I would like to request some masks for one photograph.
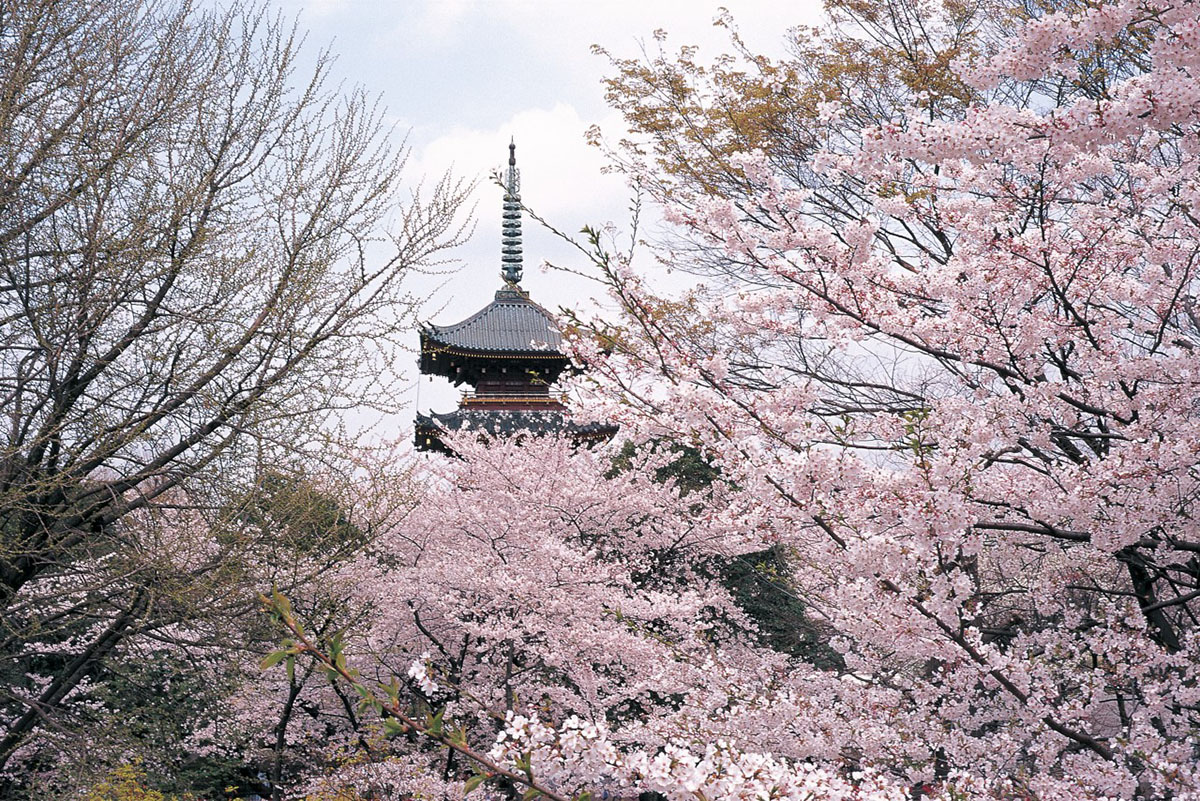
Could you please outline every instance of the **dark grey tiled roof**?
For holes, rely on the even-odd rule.
[[[601,422],[579,423],[571,421],[560,411],[546,411],[466,409],[460,409],[449,413],[432,413],[428,415],[418,413],[416,423],[417,431],[435,429],[448,433],[465,429],[493,435],[507,435],[517,433],[539,434],[560,433],[576,436],[585,435],[611,436],[618,429],[614,424]]]
[[[429,339],[444,346],[469,350],[501,352],[562,353],[562,337],[549,312],[530,300],[524,292],[509,286],[497,291],[492,303],[461,322],[449,326],[426,325],[425,332]]]

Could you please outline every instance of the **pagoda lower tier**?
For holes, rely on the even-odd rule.
[[[539,408],[505,408],[500,405],[464,405],[457,410],[447,413],[417,414],[415,424],[415,443],[419,449],[451,453],[450,449],[442,439],[447,435],[462,432],[474,432],[483,437],[506,437],[526,435],[555,435],[568,437],[577,443],[586,445],[607,440],[616,434],[618,426],[603,422],[581,423],[570,420],[561,404]]]
[[[450,326],[425,325],[421,331],[420,371],[425,374],[439,375],[471,388],[461,399],[457,411],[416,415],[415,442],[418,449],[450,452],[442,439],[445,435],[471,430],[484,437],[558,434],[584,444],[614,436],[618,427],[604,423],[581,424],[571,421],[561,394],[550,391],[558,376],[572,370],[568,357],[563,353],[561,335],[549,313],[534,302],[519,287],[507,285],[497,292],[493,303],[461,322]]]

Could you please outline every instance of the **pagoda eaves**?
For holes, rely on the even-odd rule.
[[[425,324],[420,330],[421,342],[420,369],[422,373],[441,375],[457,386],[465,383],[473,387],[478,385],[488,370],[514,370],[527,371],[547,385],[554,382],[568,365],[569,360],[562,351],[562,337],[549,312],[529,299],[529,294],[510,284],[497,291],[493,302],[461,322],[444,326]]]

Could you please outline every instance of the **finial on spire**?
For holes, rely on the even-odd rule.
[[[516,167],[515,140],[510,142],[508,168],[505,175],[505,191],[502,222],[502,267],[501,274],[506,284],[517,285],[522,277],[521,215],[520,188],[520,175]]]

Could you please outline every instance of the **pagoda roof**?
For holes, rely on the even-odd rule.
[[[562,336],[551,314],[541,306],[530,300],[527,293],[513,285],[508,285],[496,292],[493,302],[461,322],[444,326],[425,324],[422,329],[422,349],[448,349],[470,352],[525,354],[547,356],[562,355]]]

